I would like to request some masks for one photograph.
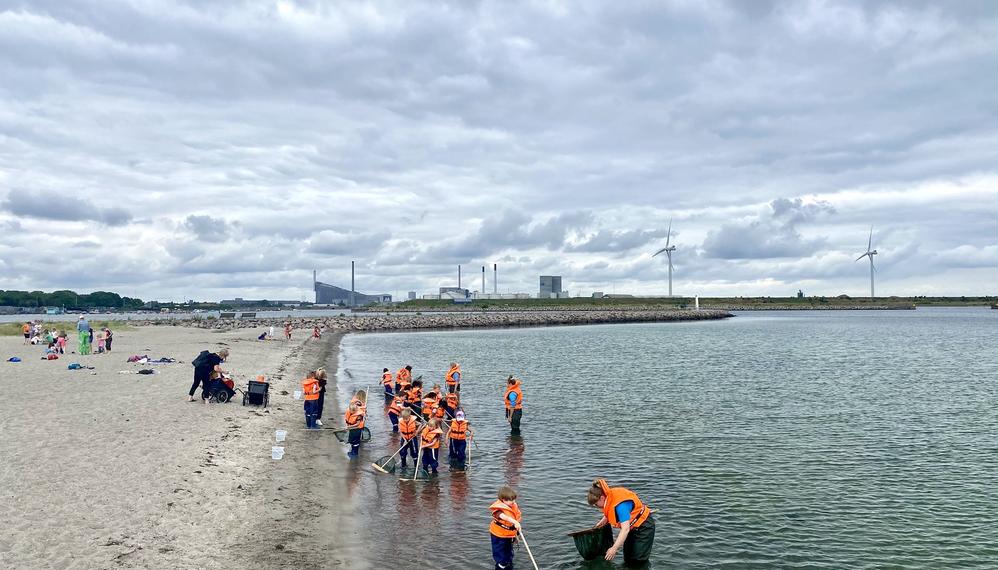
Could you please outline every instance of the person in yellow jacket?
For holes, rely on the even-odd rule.
[[[603,516],[593,528],[599,528],[607,524],[619,530],[617,538],[605,554],[606,561],[612,561],[618,551],[623,547],[625,565],[629,567],[642,565],[649,559],[654,540],[655,526],[650,509],[640,500],[636,494],[623,487],[612,487],[603,479],[596,479],[588,490],[587,503],[602,510]]]
[[[513,545],[521,527],[521,512],[516,502],[517,494],[515,490],[508,486],[504,486],[499,489],[497,500],[491,504],[489,508],[492,516],[490,527],[491,542],[493,557],[495,564],[495,570],[509,570],[513,568]]]

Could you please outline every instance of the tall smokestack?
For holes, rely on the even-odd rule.
[[[355,262],[351,260],[351,283],[350,304],[351,308],[355,306]]]
[[[482,265],[482,284],[481,291],[483,295],[485,294],[486,276],[486,267]]]
[[[458,265],[458,288],[461,288],[461,267],[462,266]]]
[[[494,264],[494,293],[498,294],[498,289],[497,270],[497,264]]]

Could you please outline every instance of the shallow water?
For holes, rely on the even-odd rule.
[[[653,567],[969,568],[998,566],[998,414],[995,409],[998,362],[998,312],[985,309],[922,309],[910,312],[840,312],[744,313],[728,321],[414,333],[352,334],[344,337],[338,380],[341,401],[351,389],[376,384],[385,365],[394,371],[407,362],[426,380],[441,382],[448,361],[459,360],[464,370],[463,402],[480,446],[467,473],[441,468],[440,477],[429,482],[400,482],[397,476],[374,474],[369,463],[398,449],[381,406],[373,397],[369,425],[375,436],[351,467],[346,482],[357,524],[358,554],[376,567],[491,568],[487,506],[505,482],[519,489],[526,536],[541,568],[607,568],[616,566],[581,561],[567,532],[593,525],[600,513],[585,504],[585,491],[595,476],[629,487],[657,511]],[[510,439],[502,405],[503,379],[512,372],[524,379],[525,406],[522,439]],[[522,548],[516,554],[519,569],[529,565]]]

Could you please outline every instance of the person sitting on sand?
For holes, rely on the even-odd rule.
[[[260,334],[257,338],[258,341],[270,340],[268,334],[265,330],[264,332]]]

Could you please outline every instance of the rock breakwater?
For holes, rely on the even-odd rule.
[[[217,319],[212,318],[202,319],[151,320],[134,324],[153,326],[185,326],[209,329],[265,328],[289,321],[295,329],[310,329],[317,326],[326,331],[358,332],[365,331],[399,331],[486,328],[502,328],[648,322],[696,321],[724,319],[732,316],[729,312],[713,310],[660,310],[638,311],[605,310],[601,311],[531,311],[484,313],[414,314],[394,314],[380,315],[279,318]]]

